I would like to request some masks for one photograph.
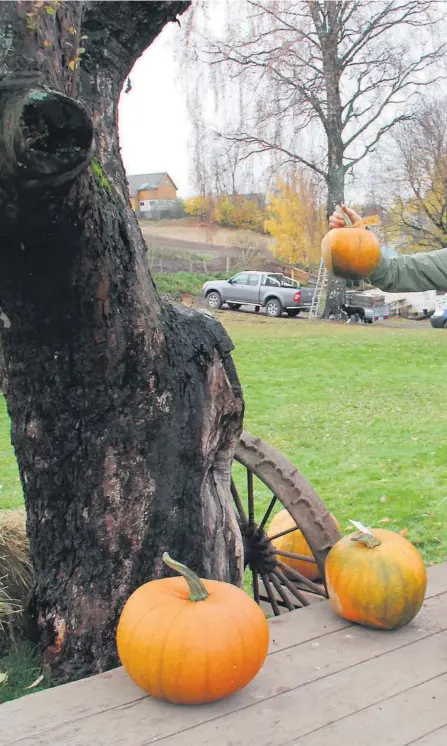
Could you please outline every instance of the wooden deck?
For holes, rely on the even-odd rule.
[[[425,606],[411,625],[394,632],[376,632],[346,623],[333,614],[327,602],[284,615],[271,621],[271,649],[264,668],[248,688],[231,698],[212,705],[197,707],[174,706],[151,699],[134,686],[121,669],[23,698],[0,707],[0,746],[147,746],[154,743],[166,746],[407,746],[447,746],[447,564],[429,569],[429,586]]]

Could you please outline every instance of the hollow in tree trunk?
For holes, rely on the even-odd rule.
[[[136,59],[167,23],[187,9],[188,2],[5,2],[0,4],[0,272],[1,339],[7,404],[12,423],[12,436],[24,491],[35,580],[31,608],[45,660],[63,681],[116,666],[115,631],[118,615],[129,594],[141,583],[165,574],[161,558],[165,549],[203,576],[240,583],[242,546],[230,499],[230,468],[242,421],[243,399],[231,357],[232,343],[217,321],[206,314],[162,304],[149,274],[144,243],[129,202],[117,135],[117,97]]]

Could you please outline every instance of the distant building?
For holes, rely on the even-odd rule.
[[[134,175],[129,175],[127,178],[129,186],[129,194],[131,204],[138,217],[143,217],[159,219],[165,214],[170,217],[178,211],[177,191],[179,190],[167,172],[161,173],[154,173]]]

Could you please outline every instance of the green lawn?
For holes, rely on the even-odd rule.
[[[409,529],[409,539],[417,544],[427,562],[439,562],[447,558],[447,335],[430,327],[393,329],[379,326],[343,325],[282,319],[271,320],[246,314],[220,312],[220,316],[235,344],[234,357],[243,386],[246,405],[245,429],[269,442],[288,457],[305,475],[340,522],[342,531],[349,528],[349,519],[396,530]],[[259,515],[267,503],[267,493],[258,485]]]
[[[246,404],[245,429],[266,440],[287,456],[308,478],[345,529],[350,518],[374,525],[390,523],[392,529],[408,528],[410,539],[419,545],[427,562],[447,559],[447,334],[427,327],[419,329],[395,329],[373,326],[310,323],[306,320],[270,319],[260,316],[222,312],[218,315],[235,343],[234,357],[243,387]],[[23,501],[16,463],[10,442],[9,422],[3,397],[0,397],[0,504],[2,508],[17,507]],[[267,496],[266,492],[258,487],[260,512]]]
[[[269,319],[251,314],[220,312],[219,316],[235,343],[234,357],[243,387],[246,404],[245,429],[268,441],[287,456],[307,477],[340,522],[342,531],[347,530],[349,518],[374,526],[386,526],[397,531],[408,528],[408,538],[418,545],[427,563],[447,561],[447,334],[429,327],[392,329],[379,326],[344,325],[284,319]],[[17,507],[22,501],[16,465],[9,439],[9,425],[4,401],[0,399],[0,503],[2,507]],[[32,682],[36,675],[36,660],[23,651],[25,664],[0,659],[0,671],[12,669],[10,684],[0,685],[0,701],[25,693],[23,686]],[[269,498],[263,486],[256,482],[257,511],[260,516]],[[243,479],[239,469],[238,482]]]
[[[10,440],[10,424],[6,408],[4,397],[0,394],[0,508],[5,509],[13,508],[21,505],[23,500],[22,495],[22,491],[17,466]]]
[[[410,539],[418,544],[427,562],[447,559],[447,335],[430,327],[393,329],[375,326],[310,323],[306,320],[272,319],[248,314],[221,312],[219,316],[235,343],[234,357],[243,386],[246,405],[245,429],[266,440],[287,456],[307,477],[345,529],[350,518],[372,525],[388,524],[394,529],[408,528]],[[21,487],[9,436],[9,424],[4,399],[0,397],[0,505],[5,508],[16,507],[22,503]],[[259,513],[265,503],[268,494],[258,484]]]
[[[224,279],[228,276],[224,273],[216,273],[213,277],[205,274],[185,272],[170,273],[159,273],[153,272],[152,277],[160,295],[166,294],[175,299],[179,299],[182,293],[198,296],[202,296],[202,288],[204,283],[213,279]]]

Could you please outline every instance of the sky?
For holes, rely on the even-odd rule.
[[[121,95],[119,109],[120,144],[124,165],[129,175],[156,172],[168,172],[178,188],[178,195],[184,198],[195,194],[192,161],[187,153],[193,135],[188,113],[185,81],[180,80],[178,64],[175,54],[184,41],[186,15],[181,19],[182,29],[175,23],[169,23],[150,46],[137,61],[130,75],[131,91]],[[383,169],[376,153],[372,159],[377,167],[379,178],[375,178],[368,157],[355,168],[355,180],[348,179],[346,195],[348,201],[365,197],[373,185],[383,197],[383,180],[379,177]],[[219,29],[223,22],[223,3],[219,0],[213,0],[213,13],[208,22]],[[208,83],[203,80],[205,90]],[[377,180],[382,183],[374,184]],[[224,103],[229,106],[225,98]]]
[[[168,172],[178,188],[180,197],[190,196],[193,192],[193,186],[190,182],[189,173],[188,141],[191,133],[186,103],[186,96],[177,79],[177,64],[174,58],[173,45],[181,32],[177,24],[171,23],[166,26],[154,42],[137,61],[130,75],[132,89],[129,93],[122,93],[119,108],[119,123],[121,152],[125,168],[129,175],[134,174],[158,172]]]
[[[121,153],[126,171],[129,175],[156,172],[168,172],[178,188],[178,196],[184,198],[195,194],[192,167],[188,152],[192,133],[187,107],[187,96],[178,73],[178,63],[175,57],[175,49],[182,45],[183,31],[176,23],[169,23],[151,45],[137,61],[130,75],[131,92],[121,94],[119,109],[119,125]],[[355,184],[347,186],[347,199],[351,199],[368,190],[370,177],[364,175],[364,168],[357,167]]]

